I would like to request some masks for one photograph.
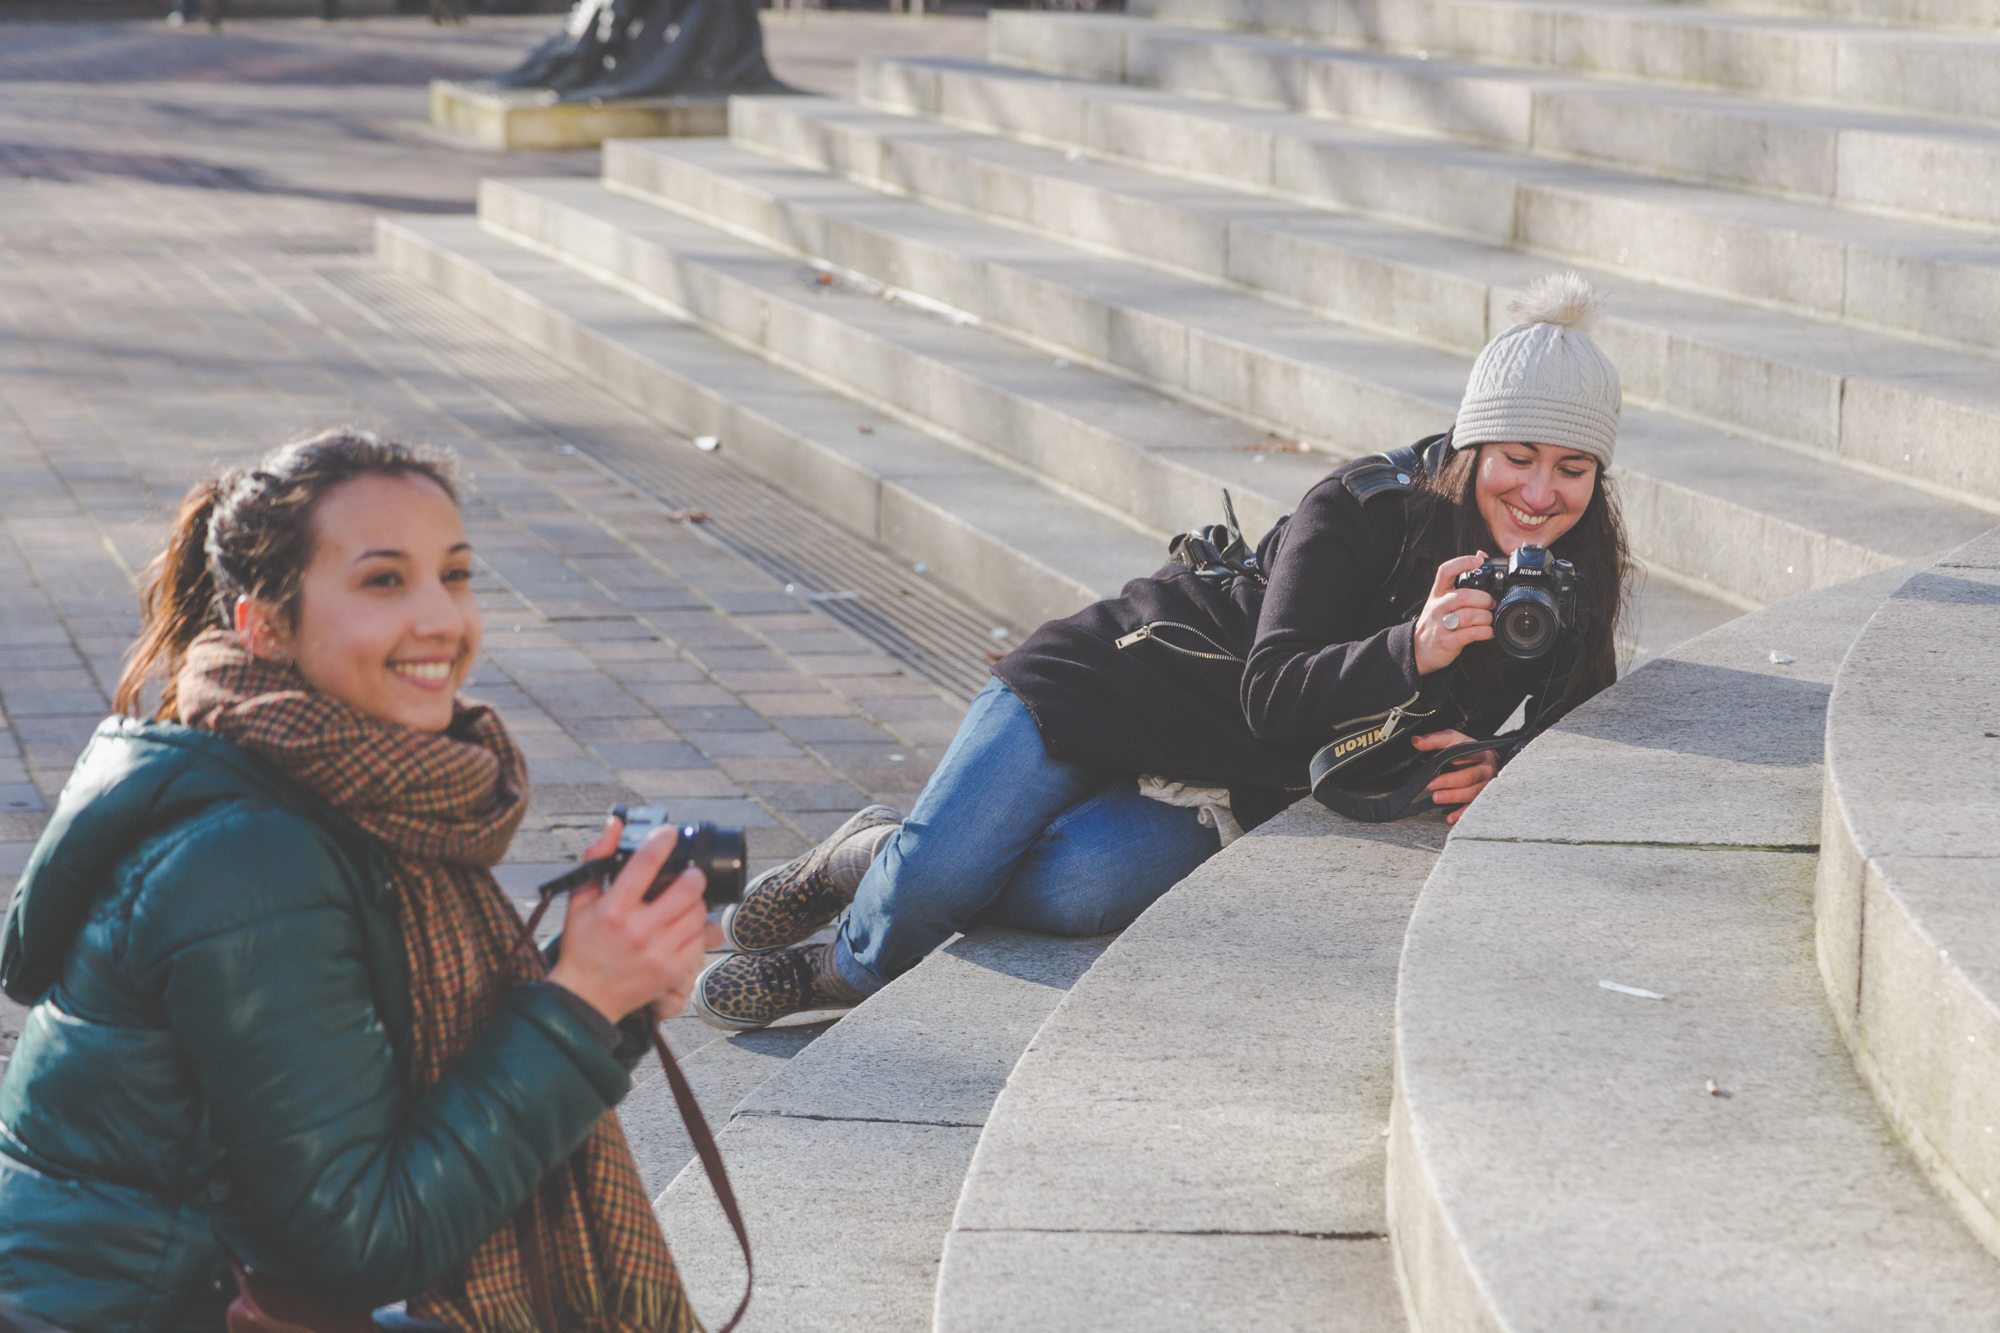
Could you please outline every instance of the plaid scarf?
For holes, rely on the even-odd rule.
[[[526,764],[494,711],[461,698],[446,732],[431,734],[377,719],[309,687],[293,667],[253,657],[230,632],[216,630],[191,644],[177,682],[179,715],[187,724],[216,731],[274,765],[378,839],[391,855],[400,925],[411,978],[413,1033],[405,1076],[411,1097],[422,1097],[491,1022],[506,994],[545,972],[540,953],[519,942],[520,918],[491,875],[527,810]],[[521,1244],[533,1243],[534,1227],[504,1226],[485,1239],[460,1266],[408,1303],[412,1314],[466,1333],[687,1333],[698,1328],[617,1119],[607,1112],[573,1154],[546,1177],[525,1205],[538,1225],[560,1330],[538,1330]]]

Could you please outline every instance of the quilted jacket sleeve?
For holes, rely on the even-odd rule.
[[[132,972],[154,988],[194,1071],[227,1161],[233,1211],[248,1224],[244,1259],[347,1301],[386,1303],[423,1290],[502,1224],[630,1086],[627,1070],[547,987],[522,986],[507,997],[490,1026],[421,1100],[406,1096],[391,1039],[373,1001],[359,905],[341,862],[308,823],[276,810],[242,807],[195,823],[148,868],[130,932]]]

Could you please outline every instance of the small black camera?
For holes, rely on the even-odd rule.
[[[650,903],[689,865],[702,870],[706,878],[705,900],[711,910],[742,900],[746,848],[743,830],[703,821],[679,827],[676,845],[643,898]],[[595,882],[607,882],[616,876],[655,828],[672,822],[665,806],[616,806],[609,812],[624,823],[617,849],[609,855],[587,862],[539,887],[544,898]]]
[[[1522,544],[1507,560],[1489,559],[1478,568],[1459,574],[1453,586],[1484,591],[1497,599],[1493,623],[1495,639],[1509,656],[1522,660],[1540,659],[1553,649],[1562,630],[1575,627],[1581,579],[1570,562],[1554,558],[1540,545]]]

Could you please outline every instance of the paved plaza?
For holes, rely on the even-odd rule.
[[[429,78],[475,76],[507,65],[557,21],[541,15],[440,29],[418,19],[232,21],[221,35],[142,22],[0,23],[0,711],[0,874],[18,874],[80,749],[103,716],[136,624],[135,579],[161,544],[172,509],[195,478],[310,428],[350,422],[457,449],[472,475],[466,509],[478,551],[488,647],[471,692],[498,704],[530,758],[535,799],[502,881],[520,892],[577,852],[614,801],[664,801],[676,815],[746,825],[754,869],[794,855],[872,798],[906,806],[954,728],[977,663],[921,673],[838,621],[755,549],[757,532],[812,535],[815,520],[730,466],[372,262],[377,214],[470,212],[478,179],[489,174],[595,175],[597,152],[494,155],[441,143],[421,124]],[[972,53],[984,47],[982,20],[815,14],[767,23],[772,64],[782,79],[812,91],[845,92],[857,50]],[[902,581],[917,619],[973,625],[980,618],[870,552],[846,550],[836,566],[874,587]],[[8,1010],[0,1050],[11,1049],[18,1010]]]

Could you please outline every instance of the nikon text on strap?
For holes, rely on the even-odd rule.
[[[1479,752],[1494,751],[1504,758],[1510,747],[1507,742],[1487,740],[1462,743],[1434,752],[1414,752],[1415,762],[1406,767],[1400,766],[1381,782],[1399,784],[1379,790],[1351,789],[1336,786],[1332,777],[1339,760],[1331,754],[1336,745],[1323,747],[1310,764],[1312,795],[1320,804],[1357,821],[1376,823],[1394,821],[1433,805],[1427,785],[1457,761]]]

